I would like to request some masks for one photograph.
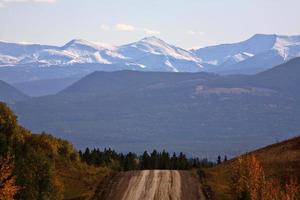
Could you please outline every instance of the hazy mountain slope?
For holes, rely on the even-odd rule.
[[[79,147],[90,145],[110,146],[118,150],[131,151],[139,151],[149,148],[165,148],[171,151],[179,151],[192,152],[203,155],[214,155],[221,152],[225,152],[230,155],[270,143],[278,139],[286,138],[299,132],[300,109],[299,96],[294,91],[296,86],[300,85],[300,77],[294,75],[300,61],[298,59],[261,74],[250,76],[220,76],[204,73],[171,73],[123,71],[119,72],[96,72],[82,79],[56,95],[37,98],[16,104],[14,108],[18,114],[22,124],[35,130],[46,130],[71,140]],[[281,85],[286,85],[280,89],[278,80],[282,80]],[[284,67],[285,73],[277,72]],[[293,79],[284,78],[292,74]],[[215,147],[212,151],[211,146]]]
[[[28,99],[28,96],[27,96],[15,88],[8,84],[3,81],[0,80],[0,101],[8,103],[12,103],[14,102],[23,100]]]
[[[121,70],[122,67],[115,65],[110,65],[97,63],[79,64],[75,64],[68,66],[63,67],[58,65],[53,65],[50,67],[40,67],[37,65],[23,65],[15,67],[0,67],[0,79],[12,84],[23,82],[33,81],[40,80],[59,79],[72,77],[76,77],[81,78],[93,72],[98,71],[114,71]]]
[[[300,71],[300,57],[292,60],[284,64],[278,66],[272,69],[258,74],[254,76],[253,77],[251,81],[255,84],[260,86],[267,87],[284,92],[288,92],[292,95],[300,95],[300,88],[298,87],[300,76],[299,77]]]
[[[12,85],[27,95],[33,97],[44,96],[46,95],[55,94],[62,90],[66,88],[75,82],[79,80],[80,79],[75,77],[73,78],[51,79],[31,81],[27,82],[16,83]]]

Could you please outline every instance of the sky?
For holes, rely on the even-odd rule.
[[[115,45],[120,45],[136,41],[148,36],[154,35],[172,44],[185,48],[195,48],[224,43],[230,43],[244,40],[257,33],[289,35],[300,35],[300,0],[0,0],[0,40],[12,42],[25,42],[57,45],[61,46],[72,39],[82,39]]]

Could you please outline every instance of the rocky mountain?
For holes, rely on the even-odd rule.
[[[224,76],[207,73],[177,73],[155,72],[122,71],[114,72],[96,72],[87,76],[55,95],[36,98],[17,103],[13,107],[23,125],[36,131],[49,131],[60,137],[71,139],[78,147],[91,146],[109,146],[118,150],[138,152],[147,149],[166,149],[174,151],[192,152],[196,155],[213,156],[218,153],[223,152],[230,156],[298,134],[300,130],[299,122],[300,118],[300,92],[298,86],[300,82],[300,57],[267,71],[254,75],[230,75]]]

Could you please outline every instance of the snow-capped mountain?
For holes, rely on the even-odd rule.
[[[56,46],[32,44],[0,42],[0,66],[32,66],[41,67],[50,66],[69,67],[87,64],[97,65],[101,65],[100,70],[110,71],[117,70],[132,70],[155,71],[184,72],[194,72],[205,71],[221,73],[255,73],[285,62],[293,58],[300,56],[300,36],[291,36],[269,35],[258,34],[245,41],[231,44],[225,44],[197,49],[198,50],[188,50],[169,44],[162,40],[154,36],[145,38],[133,43],[119,46],[110,46],[84,40],[75,39],[60,47]]]
[[[168,44],[159,38],[153,37],[148,37],[137,42],[121,46],[114,47],[82,40],[73,40],[61,47],[37,45],[15,44],[7,50],[7,46],[12,46],[12,44],[2,42],[0,45],[0,65],[4,66],[8,65],[29,64],[38,63],[39,66],[44,66],[59,65],[63,66],[81,63],[88,63],[114,65],[118,65],[123,67],[123,69],[137,69],[153,71],[162,71],[185,72],[183,71],[195,72],[200,71],[203,67],[201,64],[201,60],[191,52]]]
[[[196,56],[191,52],[175,46],[171,45],[160,39],[156,37],[152,36],[152,37],[145,38],[137,42],[122,46],[121,46],[116,49],[118,53],[125,56],[128,60],[127,59],[127,64],[137,64],[146,69],[152,71],[162,71],[185,72],[197,72],[201,71],[203,67],[201,64],[202,63],[201,59]]]
[[[228,73],[254,73],[265,70],[274,66],[285,62],[293,58],[300,56],[300,36],[291,36],[271,35],[257,34],[247,40],[242,42],[230,44],[225,44],[197,49],[191,51],[199,57],[201,57],[204,62],[215,65],[205,69],[208,71]]]

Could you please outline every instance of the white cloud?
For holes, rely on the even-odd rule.
[[[104,24],[103,23],[100,27],[101,30],[105,31],[109,31],[110,29],[110,27],[108,25]]]
[[[158,31],[154,30],[144,29],[145,34],[150,35],[158,35],[161,33]]]
[[[186,32],[188,33],[187,34],[191,35],[195,35],[197,33],[194,31],[190,30]]]
[[[142,32],[147,35],[159,35],[160,33],[159,31],[146,28],[135,27],[135,26],[128,24],[120,23],[115,25],[115,30],[120,31],[124,31],[131,32],[135,31],[138,32]]]
[[[189,30],[188,29],[187,34],[192,35],[204,35],[204,32],[191,30]]]
[[[134,31],[137,29],[133,26],[128,24],[124,24],[120,23],[115,25],[115,29],[118,31]]]

